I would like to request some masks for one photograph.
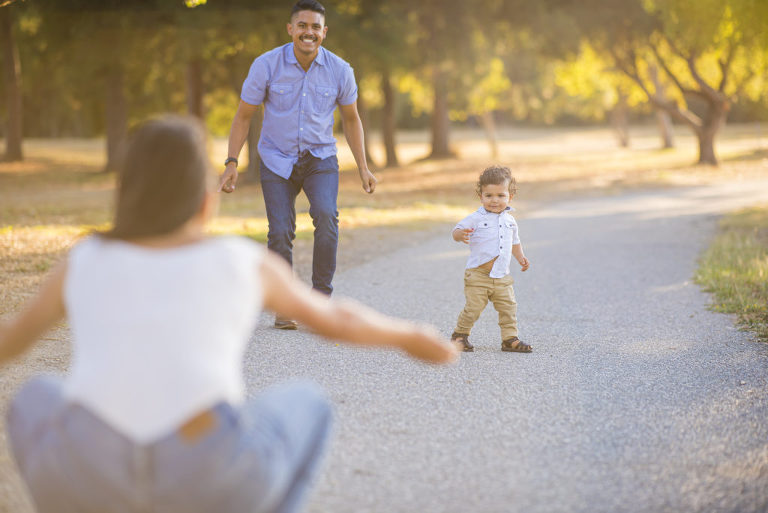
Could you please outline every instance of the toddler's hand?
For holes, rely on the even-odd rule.
[[[474,229],[470,228],[468,229],[458,230],[462,233],[461,238],[461,242],[463,242],[468,245],[470,241],[470,237]]]
[[[521,266],[521,269],[524,273],[530,267],[530,263],[527,258],[523,257],[522,261],[520,262],[519,262]]]

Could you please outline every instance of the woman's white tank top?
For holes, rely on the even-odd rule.
[[[233,237],[215,237],[180,247],[157,249],[92,236],[77,244],[70,253],[64,295],[73,341],[73,361],[65,386],[65,394],[70,400],[80,403],[117,430],[138,443],[149,443],[171,432],[197,413],[221,401],[239,404],[244,398],[243,358],[247,341],[258,320],[263,298],[259,272],[263,249],[248,239]]]

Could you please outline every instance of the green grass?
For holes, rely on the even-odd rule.
[[[720,231],[713,243],[703,255],[695,278],[697,282],[703,286],[705,290],[714,294],[713,310],[726,313],[737,314],[740,326],[755,332],[762,341],[768,342],[768,206],[747,209],[730,215],[721,221]]]

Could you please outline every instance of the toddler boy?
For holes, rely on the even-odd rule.
[[[530,264],[523,251],[518,234],[518,226],[511,214],[512,208],[508,205],[516,191],[516,182],[507,167],[493,166],[483,170],[477,184],[477,190],[482,206],[457,224],[453,232],[453,239],[470,245],[470,254],[464,274],[465,307],[458,317],[457,324],[451,339],[462,347],[465,352],[472,352],[475,348],[469,341],[469,335],[472,327],[490,300],[498,313],[502,339],[501,351],[530,353],[533,347],[518,340],[517,317],[517,307],[513,287],[513,279],[510,273],[510,263],[513,256],[521,266],[522,271],[526,271]]]

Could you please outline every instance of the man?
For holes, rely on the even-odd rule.
[[[291,264],[296,215],[295,198],[303,188],[310,204],[310,215],[315,225],[312,282],[313,288],[328,295],[332,292],[332,279],[335,271],[338,240],[338,219],[337,202],[339,175],[335,141],[332,131],[336,104],[340,106],[345,136],[355,159],[364,191],[374,193],[377,181],[368,168],[364,149],[362,124],[356,107],[357,89],[352,68],[343,60],[321,46],[327,32],[324,7],[316,0],[299,0],[293,7],[287,30],[292,42],[265,53],[254,60],[242,89],[240,103],[232,124],[224,173],[220,182],[220,190],[229,193],[234,191],[237,178],[237,158],[247,137],[250,121],[260,104],[264,104],[264,119],[259,144],[261,184],[269,223],[268,246]],[[276,318],[275,327],[281,329],[296,329],[296,323],[289,319]]]

